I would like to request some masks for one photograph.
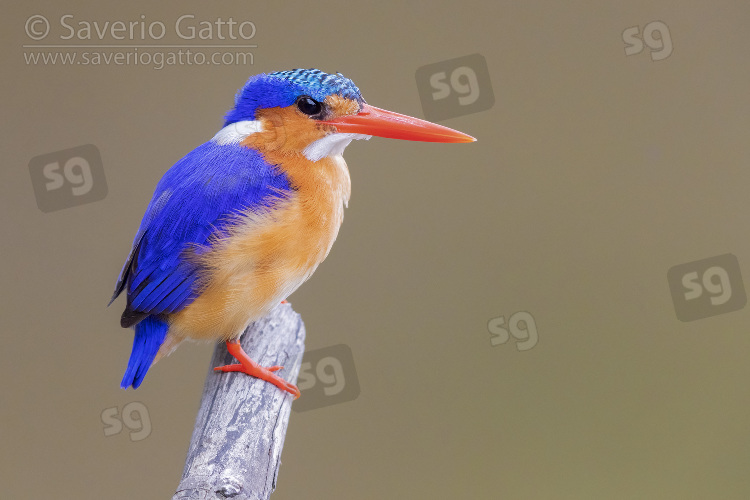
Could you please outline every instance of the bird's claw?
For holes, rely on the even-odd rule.
[[[274,366],[269,368],[262,368],[262,376],[254,375],[255,376],[273,384],[279,388],[293,395],[295,400],[300,396],[300,392],[296,385],[290,383],[273,373],[274,372],[284,367],[280,366]]]
[[[273,373],[283,368],[283,366],[277,365],[267,368],[259,366],[246,366],[241,363],[239,364],[233,364],[215,367],[213,371],[226,372],[242,372],[246,374],[273,384],[279,388],[293,395],[295,400],[300,396],[300,392],[296,385],[290,383]]]
[[[281,389],[293,395],[295,400],[300,397],[300,391],[297,386],[279,378],[280,385],[272,381],[269,381]]]

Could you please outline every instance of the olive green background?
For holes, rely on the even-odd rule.
[[[352,77],[370,104],[419,117],[424,116],[414,76],[420,66],[476,53],[486,58],[495,97],[493,109],[441,122],[479,138],[471,145],[442,145],[379,139],[354,143],[346,150],[354,191],[337,244],[313,278],[289,299],[306,322],[308,350],[344,343],[351,348],[361,390],[356,400],[291,415],[275,499],[623,499],[750,498],[750,354],[749,308],[689,322],[677,320],[666,276],[672,266],[732,252],[750,277],[750,97],[750,5],[744,1],[526,2],[135,2],[113,5],[80,1],[4,5],[2,20],[2,170],[1,350],[0,495],[4,498],[169,499],[179,481],[212,348],[209,344],[187,344],[154,367],[138,391],[119,389],[133,334],[117,324],[124,299],[105,307],[157,179],[179,158],[215,134],[237,90],[251,74],[306,66]],[[68,12],[78,21],[160,20],[170,27],[180,15],[253,21],[257,28],[253,66],[77,66],[25,64],[25,21],[36,14],[55,21]],[[100,149],[109,192],[103,200],[50,213],[38,210],[27,165],[34,156],[92,143]],[[670,57],[653,62],[648,51],[626,57],[622,31],[658,20],[668,25],[674,49]],[[513,342],[492,347],[488,320],[528,310],[538,327],[539,343],[520,353]],[[128,430],[105,438],[101,412],[136,401],[146,406],[153,430],[145,440],[131,442]],[[161,43],[190,44],[170,34]]]

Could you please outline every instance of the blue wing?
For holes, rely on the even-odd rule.
[[[291,189],[285,175],[272,165],[268,164],[256,150],[236,145],[219,145],[208,141],[178,161],[160,180],[134,240],[132,249],[120,274],[111,302],[127,287],[127,305],[121,320],[122,327],[132,326],[147,316],[175,312],[185,307],[193,300],[199,271],[197,262],[185,258],[185,252],[209,244],[209,238],[214,232],[223,230],[230,221],[228,216],[247,209],[269,207]]]

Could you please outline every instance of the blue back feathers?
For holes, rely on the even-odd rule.
[[[265,74],[260,74],[250,78],[244,86],[238,93],[235,100],[235,106],[226,116],[225,126],[241,120],[255,120],[255,110],[276,107],[284,107],[292,105],[299,96],[308,95],[318,101],[322,101],[328,96],[334,94],[363,103],[365,102],[357,86],[349,79],[339,73],[329,74],[316,69],[296,69]]]
[[[288,179],[274,167],[266,163],[257,151],[237,145],[219,145],[208,141],[194,150],[174,165],[159,182],[134,240],[133,247],[117,283],[113,300],[127,285],[128,301],[121,323],[123,327],[132,326],[150,314],[172,313],[183,308],[193,300],[199,271],[195,262],[185,258],[187,252],[204,250],[214,232],[221,232],[231,220],[233,215],[247,209],[265,209],[290,190]]]

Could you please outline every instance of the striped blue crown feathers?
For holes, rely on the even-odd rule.
[[[300,95],[308,95],[318,101],[323,101],[328,96],[334,94],[363,103],[365,102],[357,86],[349,79],[345,77],[340,73],[331,74],[315,69],[295,69],[291,70],[260,74],[250,78],[236,96],[234,108],[227,113],[226,117],[225,126],[242,120],[254,120],[256,110],[274,107],[285,107],[293,104]]]

